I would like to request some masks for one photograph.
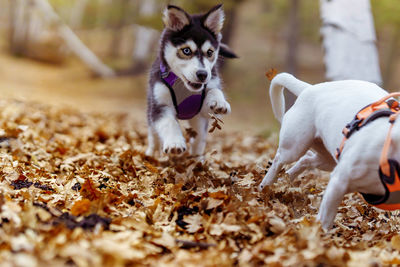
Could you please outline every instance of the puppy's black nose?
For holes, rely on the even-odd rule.
[[[196,73],[198,79],[202,82],[204,82],[207,78],[208,74],[207,71],[203,70],[198,70]]]

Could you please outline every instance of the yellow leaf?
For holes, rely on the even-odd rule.
[[[272,80],[277,74],[277,70],[275,68],[271,68],[270,70],[266,72],[266,77],[267,77],[269,81],[273,81]]]
[[[84,199],[76,201],[71,209],[71,214],[75,216],[78,216],[83,214],[89,211],[91,203],[90,200],[86,199]]]
[[[396,235],[392,237],[391,240],[391,244],[393,248],[400,251],[400,235]]]

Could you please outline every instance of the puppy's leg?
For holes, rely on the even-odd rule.
[[[162,150],[165,153],[179,154],[186,151],[186,143],[184,138],[182,134],[180,126],[176,118],[176,113],[171,97],[169,90],[164,84],[160,82],[156,82],[153,87],[152,94],[153,98],[150,104],[150,114],[153,127],[154,131],[158,136],[161,142]]]
[[[191,155],[196,156],[202,156],[204,153],[206,142],[208,126],[209,119],[200,115],[198,115],[189,121],[190,125],[197,134],[197,136],[193,139],[192,144],[191,151]]]
[[[186,143],[184,138],[179,124],[175,117],[175,114],[169,110],[165,110],[154,123],[154,128],[160,138],[162,145],[162,151],[167,154],[171,153],[174,154],[180,154],[186,151]]]
[[[267,185],[271,185],[276,180],[278,172],[280,171],[283,165],[291,163],[299,159],[310,147],[314,138],[314,128],[312,118],[305,107],[297,103],[286,113],[283,119],[280,133],[278,150],[271,166],[258,188],[260,192]]]
[[[329,171],[332,170],[332,164],[331,160],[328,159],[322,155],[320,153],[309,150],[297,163],[286,172],[289,176],[291,181],[304,171],[307,169],[312,168],[317,168],[321,170]]]
[[[226,101],[223,93],[222,90],[218,89],[208,89],[207,94],[204,102],[207,109],[205,110],[206,114],[203,112],[203,115],[207,115],[207,113],[220,114],[228,114],[232,111],[231,110],[230,104]]]
[[[337,213],[337,209],[341,202],[344,196],[347,192],[348,184],[348,176],[345,175],[346,173],[342,171],[342,170],[339,164],[332,173],[330,180],[326,189],[323,196],[322,202],[320,206],[319,211],[317,216],[317,220],[321,222],[323,229],[329,229],[332,225],[334,221],[335,217]]]
[[[157,151],[159,148],[159,139],[156,133],[155,132],[153,125],[150,125],[149,123],[148,130],[148,147],[145,153],[146,156],[150,156],[153,157],[156,150]]]

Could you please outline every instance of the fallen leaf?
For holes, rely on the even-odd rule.
[[[71,214],[75,216],[79,216],[86,213],[90,210],[91,203],[89,199],[83,199],[75,202],[71,209]]]
[[[184,221],[185,222],[187,223],[186,228],[187,232],[191,233],[195,233],[202,229],[203,224],[203,220],[201,215],[197,214],[193,214],[195,215],[190,215],[185,218]]]
[[[400,251],[400,235],[396,235],[392,237],[391,240],[391,246],[395,249],[399,251]]]
[[[209,209],[213,209],[221,205],[221,203],[222,205],[224,201],[223,199],[219,199],[212,198],[208,199],[208,200],[206,209],[209,210]]]
[[[276,76],[278,72],[277,73],[277,69],[273,68],[272,68],[266,72],[266,76],[270,82],[271,80],[272,82],[272,79]]]

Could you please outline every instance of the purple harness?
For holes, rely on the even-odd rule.
[[[172,71],[168,71],[165,65],[161,63],[160,66],[160,70],[161,78],[164,83],[168,88],[170,92],[173,103],[177,114],[177,118],[181,120],[187,120],[191,119],[200,112],[204,101],[205,95],[205,91],[206,85],[200,94],[192,95],[186,98],[178,105],[175,93],[172,87],[178,78]]]

